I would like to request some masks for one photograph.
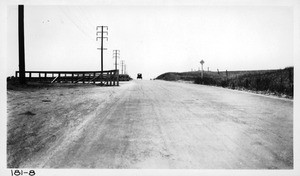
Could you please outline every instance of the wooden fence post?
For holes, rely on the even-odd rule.
[[[119,71],[117,69],[116,79],[117,77],[117,86],[119,86]]]
[[[95,83],[95,79],[96,73],[94,71],[93,75],[94,79],[93,80],[94,85]]]

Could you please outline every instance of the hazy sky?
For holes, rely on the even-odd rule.
[[[211,71],[222,70],[240,70],[273,69],[282,68],[293,65],[293,8],[285,6],[216,6],[135,6],[42,6],[26,5],[25,10],[25,38],[26,70],[100,70],[100,50],[96,49],[100,46],[100,42],[95,40],[96,36],[96,25],[103,25],[108,26],[108,41],[104,41],[104,47],[108,48],[104,53],[104,70],[114,69],[112,54],[113,49],[120,49],[120,56],[127,66],[127,72],[135,79],[137,73],[142,73],[146,79],[153,78],[165,72],[181,72],[199,68],[201,58],[205,61],[204,68],[209,67]],[[13,75],[18,68],[18,55],[17,14],[17,6],[10,6],[8,10],[8,65],[7,75]]]

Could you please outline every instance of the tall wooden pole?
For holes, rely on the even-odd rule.
[[[103,74],[103,50],[107,48],[103,48],[103,40],[104,38],[108,39],[107,37],[103,37],[103,34],[104,32],[108,34],[108,32],[106,31],[104,31],[104,27],[108,30],[108,27],[107,26],[96,26],[96,30],[98,30],[98,27],[102,28],[101,29],[101,37],[100,37],[96,37],[96,40],[98,40],[98,38],[102,39],[101,40],[101,48],[97,48],[101,50],[101,71],[100,75],[101,79],[100,77],[101,81],[100,80],[101,84],[102,86]],[[99,31],[97,31],[96,34],[97,36],[99,32]]]
[[[117,53],[115,56],[115,70],[117,70]]]
[[[123,72],[124,64],[124,60],[121,60],[121,74],[125,74]]]
[[[101,74],[103,74],[103,26],[101,26]]]
[[[20,84],[26,84],[25,73],[25,51],[24,34],[24,5],[18,5],[18,28],[19,46],[19,80]]]
[[[113,56],[115,60],[114,66],[115,64],[115,70],[117,70],[117,64],[118,66],[117,61],[117,60],[120,56],[120,50],[113,50]]]

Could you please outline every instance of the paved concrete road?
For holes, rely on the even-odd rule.
[[[92,117],[80,125],[73,131],[68,133],[47,151],[32,160],[22,167],[71,168],[170,168],[219,169],[293,169],[293,101],[274,98],[220,88],[182,83],[159,81],[144,81],[138,80],[126,83],[125,89],[120,89],[120,94],[106,102],[104,108],[98,109],[96,113],[88,114]]]

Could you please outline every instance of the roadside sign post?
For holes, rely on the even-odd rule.
[[[200,61],[201,67],[201,79],[203,79],[203,71],[204,73],[203,68],[203,64],[206,63],[202,60]]]

